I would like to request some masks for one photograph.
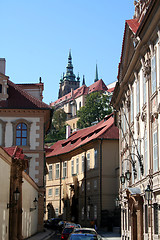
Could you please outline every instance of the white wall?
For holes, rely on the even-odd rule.
[[[11,166],[0,157],[0,187],[1,191],[0,196],[0,239],[3,240],[8,240],[9,230],[9,209],[7,209],[7,203],[9,203],[10,185],[10,170]]]
[[[30,208],[34,208],[33,200],[34,200],[36,196],[37,201],[38,199],[38,189],[35,185],[33,181],[28,175],[24,173],[23,176],[24,177],[23,180],[24,181],[22,185],[22,211],[23,209],[22,218],[22,234],[23,238],[26,238],[36,233],[38,229],[37,227],[38,225],[38,207],[36,210],[30,211]]]

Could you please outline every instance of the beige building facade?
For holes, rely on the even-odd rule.
[[[160,239],[160,162],[159,158],[160,152],[160,119],[159,115],[160,111],[159,107],[160,105],[160,39],[160,2],[157,0],[151,0],[149,1],[134,1],[135,9],[134,18],[126,21],[123,42],[121,60],[119,66],[118,81],[112,99],[112,105],[117,111],[117,123],[119,127],[120,138],[119,142],[120,156],[120,166],[121,186],[119,190],[119,198],[121,206],[121,227],[122,239],[140,240],[147,239]]]
[[[118,192],[119,175],[118,174],[118,130],[114,125],[114,121],[111,115],[108,120],[102,121],[96,125],[88,128],[76,131],[66,140],[59,141],[48,150],[47,159],[48,174],[46,177],[46,219],[55,216],[62,216],[64,220],[79,222],[83,226],[91,226],[91,221],[95,221],[96,225],[107,227],[110,229],[118,225],[118,218],[114,217],[117,213],[115,210],[115,204],[114,200]],[[109,225],[112,221],[113,226]]]

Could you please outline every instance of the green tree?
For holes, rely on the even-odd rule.
[[[65,138],[66,136],[66,127],[65,122],[67,118],[67,114],[65,113],[63,109],[59,109],[55,111],[53,115],[51,127],[50,132],[48,134],[45,139],[45,143],[53,143],[57,141]]]
[[[108,96],[106,95],[104,95],[99,92],[95,92],[88,95],[87,94],[85,106],[81,107],[77,114],[79,118],[78,122],[77,123],[78,128],[83,128],[91,126],[92,123],[96,121],[101,121],[104,117],[112,112],[112,109],[110,105],[110,100]]]

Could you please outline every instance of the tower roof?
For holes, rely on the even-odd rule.
[[[75,74],[73,72],[72,58],[71,54],[71,50],[70,49],[68,59],[68,63],[66,69],[66,74],[64,76],[64,82],[66,80],[71,81],[75,81]]]
[[[95,82],[99,80],[98,77],[98,68],[96,63],[96,71],[94,83]]]

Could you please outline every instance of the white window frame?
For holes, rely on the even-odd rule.
[[[74,159],[72,159],[71,162],[71,175],[74,175]]]
[[[157,85],[157,78],[156,63],[156,55],[155,52],[151,59],[151,88],[152,94],[156,91]]]
[[[67,161],[63,162],[63,178],[66,178],[67,176]]]
[[[50,187],[48,190],[48,197],[52,197],[53,191],[52,187],[51,189]]]
[[[57,180],[60,176],[60,164],[58,163],[56,163],[56,178]]]
[[[48,180],[52,180],[53,178],[53,168],[52,164],[49,164],[48,167]]]
[[[154,172],[158,171],[158,133],[157,129],[153,131],[153,170]]]
[[[91,169],[90,168],[90,153],[87,153],[87,170]]]
[[[79,157],[77,157],[76,160],[76,174],[79,174]]]
[[[59,196],[59,188],[55,188],[55,196]]]

